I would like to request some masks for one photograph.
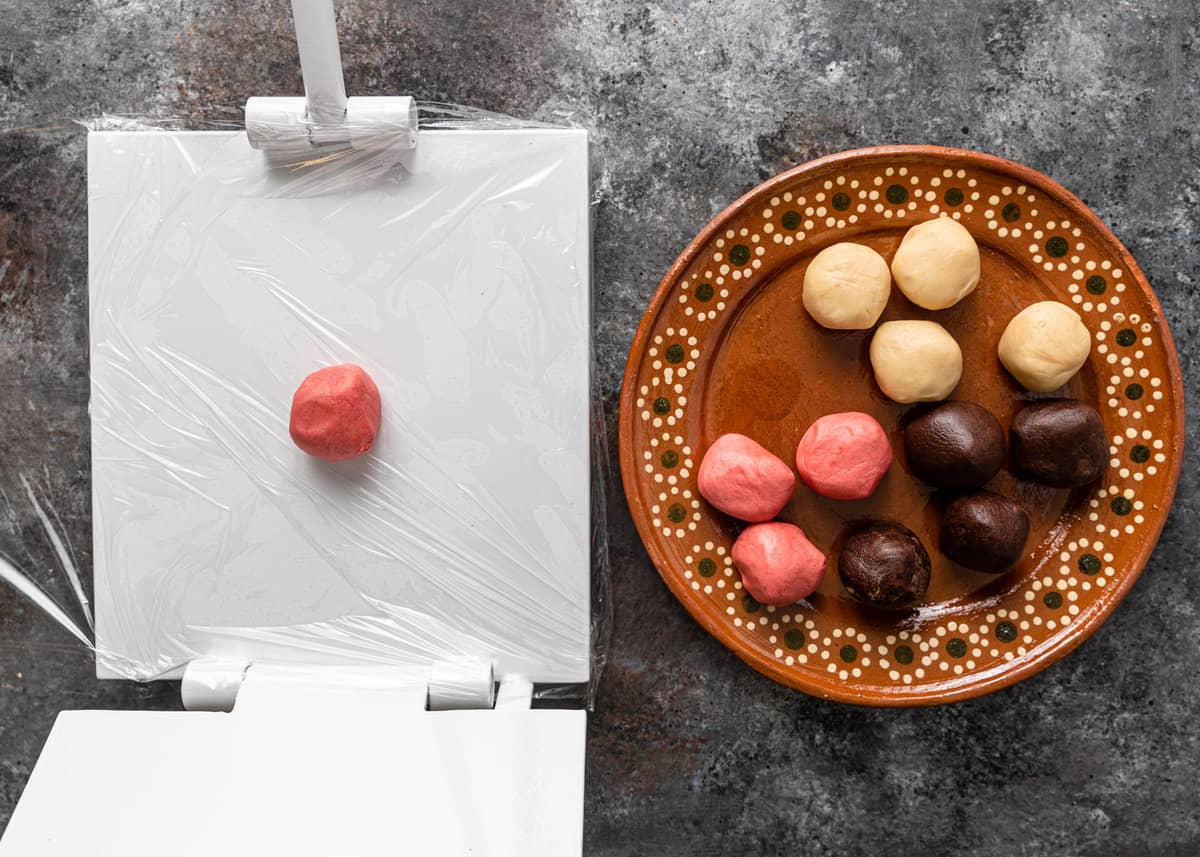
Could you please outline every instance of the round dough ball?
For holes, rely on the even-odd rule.
[[[869,329],[874,325],[886,306],[890,295],[891,277],[887,263],[877,252],[863,245],[846,242],[827,247],[814,258],[805,272],[802,295],[804,307],[816,322],[826,328],[841,330]]]
[[[1021,559],[1029,534],[1029,520],[1025,511],[1013,500],[995,493],[983,491],[958,497],[947,506],[943,514],[940,544],[942,552],[952,560],[968,568],[987,573],[998,573],[1008,570]]]
[[[897,285],[909,300],[925,309],[938,310],[953,306],[973,291],[980,280],[980,256],[977,244],[967,229],[952,218],[940,217],[914,226],[905,235],[893,258],[891,271]]]
[[[377,386],[362,368],[354,364],[343,364],[324,368],[307,376],[294,394],[290,415],[289,430],[293,440],[299,448],[310,455],[330,461],[339,461],[363,455],[373,446],[381,424],[381,401]]]
[[[925,547],[913,532],[899,523],[888,521],[863,521],[850,527],[838,561],[839,575],[844,586],[851,595],[864,602],[882,607],[902,607],[923,599],[930,580],[931,562]]]
[[[818,587],[824,575],[827,558],[807,538],[800,528],[790,523],[773,522],[751,525],[740,534],[732,547],[731,556],[741,576],[743,586],[755,600],[763,604],[784,606],[811,595]]]
[[[795,475],[783,461],[749,437],[734,432],[718,437],[704,454],[697,476],[697,487],[702,497],[719,510],[733,517],[750,522],[769,521],[779,513],[791,498],[795,487]]]
[[[869,415],[857,411],[822,416],[812,424],[799,442],[796,453],[796,464],[802,480],[818,494],[832,499],[845,500],[865,499],[873,493],[892,463],[893,451],[887,434],[877,421]]]
[[[1027,403],[1013,418],[1010,426],[1014,467],[1019,474],[1038,482],[1060,488],[1077,488],[1091,483],[1101,476],[1109,462],[1108,438],[1100,415],[1093,407],[1077,400],[1057,399]]]
[[[956,341],[941,325],[931,321],[905,320],[884,323],[876,332],[870,346],[870,358],[878,385],[889,398],[900,403],[942,400],[949,396],[959,382],[962,372],[962,353]]]
[[[1073,377],[1087,360],[1091,350],[1091,335],[1078,314],[1068,306],[1056,301],[1042,301],[1026,307],[1010,321],[1000,339],[998,347],[999,358],[1007,370],[1029,391],[1044,393],[1056,390]]]
[[[965,400],[942,404],[913,418],[902,430],[907,461],[913,474],[925,482],[940,488],[957,491],[975,490],[993,478],[1004,464],[1006,451],[1004,430],[994,416],[980,405]]]

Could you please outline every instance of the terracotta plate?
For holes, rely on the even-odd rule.
[[[1142,571],[1163,525],[1175,489],[1183,448],[1183,395],[1171,334],[1148,284],[1127,251],[1085,205],[1051,180],[1027,168],[988,155],[950,149],[901,146],[852,151],[813,161],[770,180],[734,203],[699,234],[666,274],[643,320],[632,347],[621,399],[621,465],[629,504],[645,545],[668,586],[702,625],[757,670],[789,686],[823,697],[872,705],[932,704],[977,696],[1032,675],[1075,647],[1103,622]],[[890,260],[906,228],[939,215],[953,217],[971,230],[982,250],[982,280],[974,294],[947,312],[922,311],[895,290],[883,319],[935,318],[958,339],[964,354],[964,377],[954,397],[979,401],[1006,424],[1027,394],[1004,372],[996,356],[997,340],[1010,318],[1029,302],[1055,298],[1075,308],[1095,337],[1091,360],[1063,392],[1099,408],[1111,443],[1111,467],[1097,484],[1071,493],[1019,481],[1006,469],[988,486],[1023,503],[1033,526],[1025,557],[1014,571],[998,577],[971,572],[944,559],[937,549],[940,506],[936,496],[907,472],[895,427],[906,408],[887,401],[873,381],[866,355],[870,332],[830,332],[816,326],[801,307],[802,275],[815,252],[845,239],[870,245]],[[897,459],[875,496],[864,502],[823,500],[801,484],[781,518],[797,523],[830,558],[830,572],[812,598],[787,608],[763,607],[744,594],[729,551],[741,525],[710,508],[696,492],[696,470],[707,444],[726,431],[750,435],[790,464],[801,433],[821,414],[865,410],[892,432]],[[865,516],[899,520],[920,535],[933,559],[933,578],[924,607],[908,612],[874,611],[851,600],[836,575],[836,540],[846,523]]]

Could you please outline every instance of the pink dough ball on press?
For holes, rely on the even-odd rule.
[[[354,364],[343,364],[323,368],[308,375],[295,392],[290,413],[289,432],[296,445],[310,455],[329,461],[340,461],[363,455],[371,449],[379,433],[381,422],[381,398],[376,384],[362,368]]]
[[[783,461],[753,440],[743,435],[733,433],[723,435],[713,442],[703,457],[697,477],[698,491],[709,503],[726,514],[750,522],[761,522],[773,519],[790,500],[795,488],[795,475]]]
[[[734,543],[731,554],[747,592],[762,604],[783,606],[807,597],[817,589],[825,573],[826,557],[807,538],[799,527],[785,522],[771,522],[753,525],[745,529]]]

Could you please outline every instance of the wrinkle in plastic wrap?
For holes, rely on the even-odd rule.
[[[91,391],[96,654],[101,675],[142,680],[175,676],[193,658],[225,655],[282,662],[410,666],[466,657],[492,659],[498,675],[517,673],[543,685],[594,684],[602,667],[608,608],[602,421],[590,400],[588,165],[586,135],[438,105],[425,120],[415,152],[380,144],[338,151],[280,168],[251,151],[242,132],[93,131],[89,136]],[[347,361],[364,366],[381,391],[384,414],[379,440],[366,457],[336,464],[311,459],[292,445],[287,429],[290,395],[309,371]],[[75,559],[61,540],[55,546],[64,597],[78,608],[66,611],[13,562],[0,573],[82,640],[91,640],[91,609]],[[38,515],[51,540],[56,528],[44,509]],[[130,127],[109,119],[94,128]]]

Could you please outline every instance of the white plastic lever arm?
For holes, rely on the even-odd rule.
[[[378,141],[390,148],[412,149],[416,144],[418,117],[414,100],[409,96],[347,98],[345,89],[332,0],[291,0],[306,97],[256,97],[248,99],[245,109],[247,138],[252,146],[280,158],[305,158],[314,147],[347,145],[362,147]]]
[[[347,103],[334,10],[332,0],[292,0],[292,10],[306,96],[307,118],[314,125],[341,124],[345,118]]]

